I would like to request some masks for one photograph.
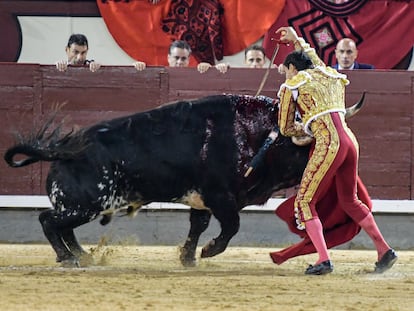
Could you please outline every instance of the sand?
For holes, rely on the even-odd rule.
[[[268,253],[276,249],[261,248],[229,247],[224,253],[212,258],[199,260],[195,268],[183,268],[178,260],[179,252],[178,247],[166,246],[136,246],[126,245],[86,246],[87,250],[92,252],[95,263],[87,267],[75,268],[62,268],[55,260],[55,254],[49,245],[0,244],[0,310],[112,310],[247,310],[251,311],[278,310],[362,310],[367,311],[390,310],[414,310],[414,251],[398,251],[399,259],[393,268],[383,274],[372,273],[376,256],[375,250],[330,250],[335,269],[332,274],[321,276],[304,276],[304,269],[317,258],[314,254],[295,258],[279,266],[271,262]]]

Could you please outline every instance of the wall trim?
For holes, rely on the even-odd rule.
[[[0,195],[0,208],[36,209],[44,209],[51,208],[50,201],[46,195]],[[373,204],[373,213],[405,214],[414,214],[414,204],[413,200],[372,200]],[[265,212],[274,211],[277,206],[282,203],[285,199],[281,198],[270,198],[264,206],[253,205],[247,206],[242,210],[244,211]],[[152,203],[142,208],[149,210],[187,210],[190,208],[186,205],[175,203]]]

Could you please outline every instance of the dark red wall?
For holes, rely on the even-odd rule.
[[[95,74],[84,68],[70,68],[66,73],[60,73],[52,66],[28,64],[0,63],[0,149],[1,155],[13,142],[12,131],[28,131],[36,127],[57,103],[66,103],[59,117],[66,117],[68,126],[86,126],[101,120],[153,108],[164,103],[180,99],[190,99],[212,94],[226,93],[255,94],[266,70],[259,69],[231,68],[227,74],[222,74],[215,70],[202,74],[191,68],[178,69],[159,67],[151,67],[139,73],[134,68],[125,66],[104,66]],[[367,91],[366,105],[349,123],[359,139],[360,145],[360,174],[374,199],[413,199],[413,142],[414,72],[406,71],[352,71],[347,73],[351,83],[347,90],[348,107],[357,100],[363,91]],[[0,195],[9,194],[44,194],[44,180],[47,173],[48,164],[36,164],[22,169],[10,169],[4,161],[0,161]],[[276,70],[272,70],[261,94],[274,97],[278,86],[283,82],[283,76],[279,75]]]

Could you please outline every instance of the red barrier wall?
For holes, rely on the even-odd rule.
[[[51,110],[53,106],[59,103],[66,103],[59,116],[66,117],[67,126],[83,126],[90,125],[98,121],[152,108],[165,103],[179,99],[190,99],[212,94],[228,93],[255,94],[265,73],[264,69],[231,68],[227,74],[222,74],[215,70],[202,74],[191,68],[180,69],[159,67],[151,67],[139,73],[132,67],[104,66],[95,74],[84,68],[71,68],[65,73],[58,72],[54,66],[31,64],[0,63],[0,149],[1,155],[13,142],[12,131],[29,131],[37,126]],[[351,71],[347,73],[351,83],[347,90],[347,105],[353,104],[365,89],[367,93],[365,106],[349,123],[359,139],[360,145],[360,173],[373,199],[413,199],[413,156],[414,72],[406,71]],[[10,169],[4,161],[0,161],[0,195],[11,194],[44,194],[44,185],[48,164],[37,164],[19,169]],[[276,70],[272,70],[261,94],[275,97],[276,88],[285,80]]]

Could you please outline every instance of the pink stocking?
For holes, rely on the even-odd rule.
[[[319,255],[319,260],[315,263],[317,264],[330,259],[329,256],[325,240],[323,234],[323,228],[319,218],[314,218],[310,220],[305,222],[305,225],[306,231],[309,236]]]
[[[378,228],[373,216],[370,212],[363,220],[359,222],[359,224],[372,240],[374,243],[378,253],[378,259],[382,258],[382,257],[390,248],[386,241],[384,239],[381,233]]]

